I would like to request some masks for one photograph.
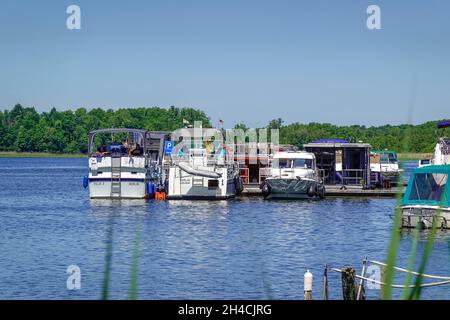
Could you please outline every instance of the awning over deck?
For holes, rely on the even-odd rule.
[[[402,205],[428,205],[435,206],[450,207],[450,182],[448,179],[450,175],[450,165],[430,165],[414,169],[410,179],[402,201]]]

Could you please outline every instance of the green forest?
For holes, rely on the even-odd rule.
[[[66,153],[87,153],[87,135],[92,130],[102,128],[117,127],[140,128],[150,130],[172,131],[183,126],[183,118],[192,123],[200,120],[206,128],[211,126],[211,120],[204,111],[191,108],[181,108],[173,107],[167,108],[153,107],[110,109],[106,110],[95,108],[88,111],[84,108],[79,108],[75,110],[58,111],[54,108],[49,112],[38,113],[33,107],[24,107],[17,103],[11,110],[0,111],[0,151],[33,152]],[[339,138],[354,142],[363,141],[371,144],[373,149],[391,149],[400,152],[425,153],[432,152],[436,141],[436,121],[427,122],[419,125],[387,125],[375,127],[369,127],[357,125],[341,126],[325,123],[311,123],[307,124],[295,123],[284,125],[283,119],[274,119],[267,124],[267,129],[280,129],[280,143],[300,146],[313,140],[324,138]],[[239,123],[234,127],[245,129],[245,123]]]

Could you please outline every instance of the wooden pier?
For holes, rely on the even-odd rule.
[[[393,187],[389,189],[364,189],[360,186],[347,186],[344,188],[340,185],[326,185],[325,188],[326,191],[325,194],[326,197],[377,197],[381,198],[388,197],[396,197],[399,192],[403,195],[406,187]],[[240,196],[262,196],[262,192],[258,184],[245,184],[244,189]]]

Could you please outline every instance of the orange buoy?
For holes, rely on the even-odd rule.
[[[157,191],[155,195],[155,199],[158,200],[166,200],[166,193],[163,191]]]

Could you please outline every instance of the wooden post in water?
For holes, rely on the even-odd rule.
[[[328,300],[329,295],[328,290],[328,265],[326,264],[324,268],[323,279],[323,289],[322,300]]]
[[[313,277],[312,273],[308,270],[307,271],[304,275],[304,300],[312,300],[312,287]]]
[[[356,300],[356,296],[357,292],[356,287],[356,281],[355,270],[352,266],[348,266],[344,268],[343,268],[341,273],[342,279],[343,299],[346,300]]]

